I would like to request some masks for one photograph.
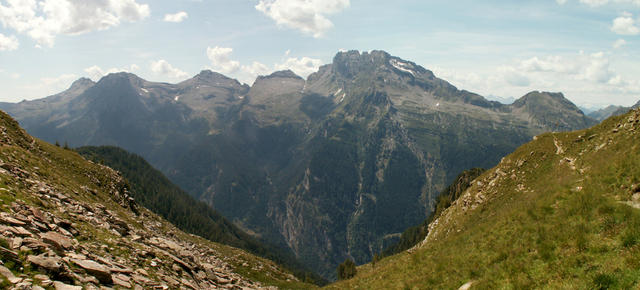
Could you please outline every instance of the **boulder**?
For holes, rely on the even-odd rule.
[[[71,261],[78,266],[86,271],[87,273],[92,275],[97,278],[100,282],[105,284],[109,284],[113,283],[111,272],[110,268],[91,260],[86,260],[72,259]]]
[[[81,286],[77,286],[66,284],[62,282],[56,281],[55,282],[54,280],[53,285],[56,290],[82,290],[82,288]]]
[[[0,275],[1,275],[7,278],[8,281],[13,284],[16,284],[22,281],[24,279],[16,277],[9,269],[1,265],[0,266]]]
[[[0,214],[0,223],[1,223],[13,226],[22,226],[26,225],[26,223],[10,216],[6,213],[2,213],[4,214]]]
[[[38,256],[30,255],[27,257],[27,261],[34,265],[43,269],[49,272],[56,273],[60,272],[62,269],[62,260],[58,257],[46,257],[43,255]]]
[[[51,231],[40,235],[42,239],[44,242],[53,246],[58,250],[62,251],[71,249],[73,247],[73,243],[72,240],[65,236],[56,232]]]

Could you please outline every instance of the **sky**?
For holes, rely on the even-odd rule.
[[[204,69],[211,69],[251,85],[258,75],[266,75],[278,70],[289,69],[304,77],[317,70],[320,65],[330,63],[337,52],[343,50],[381,50],[423,66],[459,88],[488,96],[504,98],[518,98],[533,90],[561,92],[574,103],[587,108],[597,108],[612,104],[629,106],[640,100],[640,0],[474,0],[443,1],[411,0],[154,0],[0,0],[0,101],[14,102],[45,97],[65,90],[79,77],[88,77],[96,81],[110,72],[129,71],[147,80],[176,83],[194,76]]]

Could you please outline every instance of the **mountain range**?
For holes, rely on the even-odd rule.
[[[364,52],[339,52],[330,64],[324,65],[305,80],[288,70],[259,77],[249,86],[215,72],[203,71],[191,79],[175,84],[150,82],[128,73],[109,74],[97,82],[80,78],[65,92],[38,100],[0,104],[0,108],[15,117],[29,133],[50,142],[66,142],[72,147],[88,145],[115,145],[140,155],[195,198],[211,206],[247,233],[292,251],[301,262],[327,278],[335,278],[335,267],[346,258],[353,258],[358,264],[368,262],[372,256],[400,239],[400,232],[423,221],[434,209],[438,195],[461,171],[475,167],[490,168],[518,147],[542,132],[578,130],[597,124],[560,93],[532,92],[507,105],[492,101],[472,92],[460,90],[421,66],[380,51]]]

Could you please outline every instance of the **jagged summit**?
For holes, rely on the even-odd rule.
[[[259,76],[258,79],[280,78],[286,78],[303,79],[303,78],[294,73],[292,70],[287,69],[287,70],[278,71],[274,72],[267,76]]]
[[[95,85],[95,82],[90,79],[85,77],[81,77],[72,83],[69,89],[70,90],[82,89],[85,88],[85,89],[91,86]]]

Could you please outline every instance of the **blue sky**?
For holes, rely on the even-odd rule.
[[[65,90],[76,78],[85,76],[97,80],[108,72],[129,71],[151,81],[178,82],[193,76],[203,69],[211,69],[251,84],[257,75],[288,68],[303,76],[315,71],[319,65],[329,63],[337,51],[344,49],[370,50],[378,49],[417,63],[461,88],[487,96],[519,97],[533,90],[560,91],[577,104],[591,108],[610,104],[631,105],[640,99],[640,0],[448,1],[308,0],[176,0],[168,1],[132,0],[0,0],[0,97],[0,101],[17,101],[42,97]]]

